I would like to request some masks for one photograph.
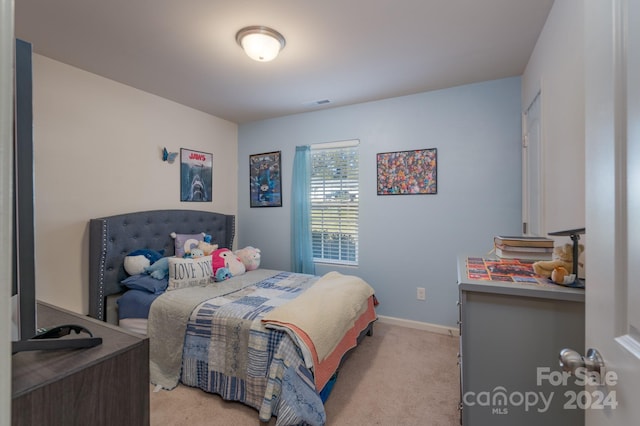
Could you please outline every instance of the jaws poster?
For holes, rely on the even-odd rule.
[[[181,188],[180,201],[187,202],[211,202],[213,198],[212,189],[212,154],[182,148],[180,152],[180,158],[181,164],[180,168],[181,178]]]

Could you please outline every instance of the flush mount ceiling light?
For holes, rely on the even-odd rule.
[[[236,40],[250,58],[262,62],[272,61],[278,55],[280,50],[284,48],[286,43],[284,37],[278,32],[270,28],[263,26],[249,26],[238,31],[236,35]]]

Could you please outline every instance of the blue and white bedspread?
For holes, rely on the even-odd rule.
[[[194,309],[187,324],[182,359],[181,382],[187,385],[201,388],[208,392],[217,393],[227,400],[239,401],[259,410],[259,420],[268,421],[273,415],[277,416],[277,425],[324,425],[326,418],[323,404],[316,391],[312,373],[306,366],[300,349],[286,332],[265,328],[261,320],[266,313],[294,298],[312,285],[319,277],[285,272],[281,273],[239,290],[213,298],[202,303]]]

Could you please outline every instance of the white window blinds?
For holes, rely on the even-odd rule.
[[[311,176],[311,213],[312,241],[314,261],[354,265],[358,263],[359,177],[359,162],[357,140],[350,144],[340,144],[314,145],[311,152],[312,169]]]

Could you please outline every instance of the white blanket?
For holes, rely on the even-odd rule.
[[[263,322],[285,325],[290,324],[300,329],[306,333],[314,344],[319,361],[323,360],[334,350],[348,330],[354,326],[356,319],[368,308],[368,298],[374,294],[373,288],[359,277],[344,275],[334,271],[326,274],[300,296],[266,314]]]

